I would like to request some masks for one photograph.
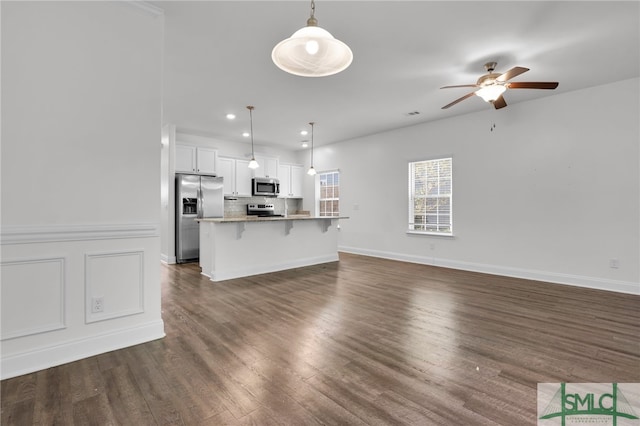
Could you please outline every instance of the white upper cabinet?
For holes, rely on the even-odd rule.
[[[303,181],[305,175],[304,171],[304,167],[299,165],[291,165],[291,176],[290,183],[291,197],[298,198],[302,198],[303,194],[302,195]]]
[[[226,157],[218,157],[218,162],[217,166],[218,172],[218,176],[223,176],[224,195],[232,196],[251,197],[251,185],[252,171],[248,168],[249,160],[237,159]]]
[[[176,145],[176,149],[175,168],[176,172],[187,172],[191,173],[195,172],[196,167],[195,152],[195,147],[190,146]]]
[[[202,174],[216,174],[216,164],[217,150],[210,148],[181,145],[176,144],[175,172],[197,173]]]
[[[290,166],[282,164],[279,167],[279,173],[278,173],[280,185],[280,189],[279,198],[290,198]]]
[[[252,192],[251,188],[252,170],[248,167],[249,163],[249,160],[240,159],[236,159],[235,172],[235,176],[236,180],[235,184],[236,190],[236,195],[241,196],[251,196]]]
[[[217,150],[209,148],[197,147],[196,158],[197,173],[208,174],[216,174],[216,166]]]
[[[302,198],[302,184],[304,177],[304,171],[303,166],[290,164],[280,164],[278,174],[280,182],[280,198]]]
[[[278,167],[279,159],[272,157],[268,157],[256,156],[256,160],[259,164],[260,167],[254,170],[253,176],[255,177],[278,178]]]

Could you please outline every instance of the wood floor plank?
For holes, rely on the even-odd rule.
[[[45,425],[54,424],[73,424],[73,417],[72,394],[68,373],[71,365],[67,364],[56,368],[51,368],[34,373],[36,378],[36,391],[34,401],[34,411],[33,420],[34,424],[41,424]]]
[[[69,375],[72,404],[100,394],[104,394],[105,390],[105,382],[104,377],[100,370],[96,356],[78,361],[74,364],[74,368],[69,369]]]
[[[83,399],[73,404],[73,424],[76,425],[98,426],[109,425],[115,425],[120,424],[114,414],[106,393],[100,393]]]
[[[304,420],[300,410],[295,406],[297,412],[299,424],[332,424],[337,425],[352,424],[366,424],[348,410],[341,406],[308,383],[307,379],[297,373],[294,365],[283,363],[276,359],[265,358],[255,363],[251,368],[258,379],[252,384],[255,394],[268,395],[286,400],[286,404],[278,403],[273,405],[280,408],[294,401],[302,407],[307,414]],[[264,404],[265,401],[261,399],[261,404],[269,406],[273,404]],[[280,418],[282,414],[275,414],[275,418]]]
[[[36,386],[36,374],[30,374],[17,377],[10,380],[3,380],[0,384],[0,397],[1,406],[3,407],[29,400],[33,400],[35,398]]]
[[[141,425],[154,424],[155,420],[149,408],[144,395],[133,378],[133,374],[127,365],[124,365],[110,369],[105,372],[106,389],[105,392],[108,399],[111,411],[119,424],[137,424]]]
[[[640,382],[640,297],[629,295],[455,270],[341,253],[338,262],[213,283],[201,274],[197,264],[162,265],[162,313],[167,337],[1,382],[2,425],[80,425],[101,424],[188,425],[506,425],[536,425],[537,384],[545,382]]]
[[[152,355],[160,370],[170,385],[174,395],[184,396],[184,403],[187,408],[187,412],[182,412],[185,419],[191,418],[199,420],[208,418],[227,409],[217,387],[220,382],[220,378],[211,374],[204,377],[192,363],[192,354],[184,350],[182,341],[172,337],[164,339],[165,345],[163,351],[154,351]]]
[[[2,408],[0,419],[0,424],[5,425],[28,425],[35,424],[33,419],[35,400],[33,399],[29,399],[27,400],[21,400],[15,403],[8,404]]]
[[[137,385],[155,420],[158,424],[165,425],[185,425],[195,423],[201,419],[184,418],[185,406],[182,404],[183,400],[175,398],[173,391],[164,374],[160,374],[160,368],[149,354],[146,345],[137,345],[123,352],[123,357],[127,360],[127,364]]]

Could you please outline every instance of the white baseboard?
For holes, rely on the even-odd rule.
[[[165,337],[163,320],[158,320],[152,322],[89,337],[60,343],[56,345],[40,348],[30,351],[2,357],[0,375],[1,380],[26,374],[119,349],[159,339]]]
[[[203,275],[208,276],[213,281],[220,281],[249,276],[267,273],[302,267],[325,263],[334,262],[339,260],[338,253],[335,254],[310,258],[300,259],[293,262],[288,262],[279,264],[259,266],[234,270],[216,271],[212,271],[207,274],[204,270]]]
[[[342,252],[401,261],[468,271],[540,281],[552,283],[631,294],[640,295],[640,284],[632,282],[611,280],[545,271],[531,270],[495,265],[466,262],[423,256],[409,255],[398,253],[341,246],[337,249]]]
[[[169,256],[165,254],[161,253],[161,257],[160,261],[163,263],[168,264],[175,264],[177,261],[175,256]]]

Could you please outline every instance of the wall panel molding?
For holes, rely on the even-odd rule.
[[[144,312],[144,250],[111,251],[107,252],[85,254],[85,312],[86,323],[107,320],[137,314]],[[93,299],[97,297],[103,298],[103,312],[96,312],[92,310]]]
[[[0,244],[4,245],[15,244],[27,244],[53,242],[97,240],[112,239],[147,238],[160,237],[159,224],[155,223],[144,223],[142,224],[119,224],[85,225],[11,226],[2,227],[0,231]]]
[[[41,257],[1,260],[0,267],[2,277],[1,300],[2,330],[0,340],[7,340],[66,328],[65,320],[66,278],[66,257]]]

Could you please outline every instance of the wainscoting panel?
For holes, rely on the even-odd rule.
[[[0,269],[2,274],[1,295],[1,326],[0,379],[9,378],[117,349],[159,339],[165,335],[161,312],[160,267],[158,260],[160,253],[159,225],[155,223],[125,223],[121,224],[82,224],[30,226],[4,226],[0,228],[0,243],[2,250]],[[98,310],[93,304],[95,297],[101,302]]]
[[[3,260],[0,265],[2,279],[1,296],[1,340],[6,340],[65,328],[65,257],[49,257],[47,258],[29,258],[10,260]]]
[[[144,284],[144,250],[112,252],[85,254],[85,289],[86,301],[85,305],[86,321],[88,323],[121,317],[144,312],[144,300],[143,296]],[[100,300],[101,309],[95,309],[96,299]]]

